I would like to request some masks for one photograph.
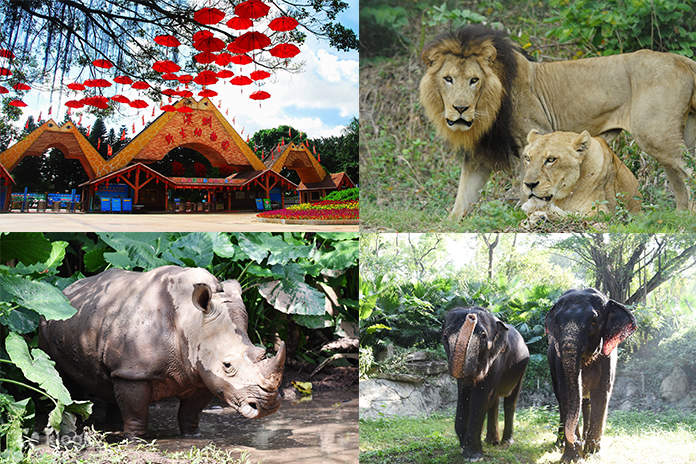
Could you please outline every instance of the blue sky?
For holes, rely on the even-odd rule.
[[[261,89],[271,93],[271,98],[260,103],[249,99],[250,86],[241,89],[228,83],[220,83],[209,87],[219,92],[219,96],[212,98],[214,102],[228,118],[238,132],[243,131],[243,139],[261,129],[276,127],[283,124],[288,124],[306,133],[311,138],[339,135],[352,118],[358,116],[358,51],[342,52],[330,47],[327,41],[321,41],[309,35],[306,42],[301,48],[301,53],[292,60],[304,63],[303,72],[291,73],[280,71],[264,81]],[[138,111],[122,105],[117,116],[107,121],[107,127],[117,128],[124,123],[130,130],[133,121],[137,132],[142,129],[141,116],[145,116],[145,122],[152,120],[152,107]],[[31,90],[24,99],[30,107],[24,108],[21,125],[30,114],[37,118],[40,112],[45,120],[49,109],[48,93]],[[339,16],[341,23],[358,32],[358,0],[350,0],[348,9]],[[143,98],[136,94],[112,87],[105,90],[104,95],[109,96],[117,92],[132,98]],[[254,69],[232,65],[228,67],[237,74],[247,74]],[[54,102],[52,117],[61,122],[66,109],[62,106],[58,115]],[[84,115],[83,126],[91,124],[93,117]],[[63,95],[63,102],[74,97]],[[159,114],[159,105],[156,105],[155,117]],[[55,92],[52,100],[58,100]]]

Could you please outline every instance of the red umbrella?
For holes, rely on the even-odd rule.
[[[171,35],[159,35],[154,38],[155,42],[161,45],[169,47],[176,47],[180,45],[181,44],[179,40],[175,37]]]
[[[194,43],[202,40],[207,37],[213,37],[213,33],[211,31],[207,30],[200,30],[202,31],[197,31],[193,36],[193,41]]]
[[[111,100],[120,103],[130,103],[130,99],[125,96],[118,94],[120,95],[115,95],[111,97]]]
[[[134,100],[129,103],[129,106],[139,109],[148,107],[149,106],[147,102],[143,100],[139,99],[138,100]]]
[[[179,65],[170,60],[164,60],[160,61],[156,61],[152,66],[153,70],[160,73],[173,73],[177,72],[181,69]]]
[[[272,75],[268,72],[263,70],[260,70],[250,73],[250,77],[255,81],[265,79],[271,76]]]
[[[243,54],[241,55],[236,55],[232,57],[230,61],[235,64],[241,65],[245,65],[250,63],[253,61],[252,58],[247,55]]]
[[[215,60],[216,64],[223,67],[228,65],[231,61],[232,57],[233,56],[228,53],[224,52],[218,54]]]
[[[248,50],[243,49],[238,46],[233,42],[232,42],[228,44],[227,49],[229,51],[235,54],[242,54],[247,52]]]
[[[234,10],[235,14],[243,18],[249,18],[253,19],[262,17],[266,15],[269,11],[270,7],[266,5],[260,0],[248,0],[237,5]]]
[[[232,71],[225,69],[220,71],[219,71],[216,73],[217,77],[223,79],[228,78],[234,76],[234,74]]]
[[[183,91],[179,91],[178,95],[183,98],[189,98],[193,96],[193,94],[191,91],[187,90],[181,90]]]
[[[257,100],[261,100],[268,99],[271,95],[267,92],[263,91],[259,91],[252,93],[249,97],[252,99]]]
[[[194,56],[194,60],[199,63],[203,64],[207,64],[211,63],[215,61],[217,57],[218,56],[213,53],[207,52],[202,52]]]
[[[75,91],[83,91],[85,90],[85,86],[83,84],[77,83],[72,83],[67,85],[68,88]]]
[[[12,71],[7,68],[1,67],[0,68],[0,76],[10,76],[12,75]]]
[[[220,39],[213,36],[208,36],[194,42],[193,47],[199,51],[208,52],[216,52],[225,49],[225,42]]]
[[[109,60],[103,59],[97,59],[92,62],[92,64],[96,67],[107,69],[109,69],[114,66],[113,65]]]
[[[81,108],[84,106],[84,102],[83,102],[79,100],[71,100],[65,102],[65,106],[75,109]]]
[[[3,86],[0,86],[0,94],[4,94],[9,93],[9,90]]]
[[[176,111],[182,113],[190,113],[193,111],[190,107],[184,106],[177,108]]]
[[[142,90],[146,89],[150,87],[150,85],[144,81],[136,81],[131,86],[133,89]]]
[[[270,54],[275,57],[282,58],[291,58],[295,56],[300,53],[300,49],[296,46],[292,44],[282,43],[284,44],[279,44],[270,49]]]
[[[169,112],[175,112],[176,110],[176,108],[172,105],[165,105],[160,108],[162,111]]]
[[[215,91],[210,89],[204,89],[198,93],[199,96],[204,97],[214,97],[218,95],[218,92]]]
[[[132,83],[133,82],[131,78],[127,76],[118,76],[113,79],[115,83],[127,85]]]
[[[240,85],[238,86],[248,85],[252,83],[253,82],[249,77],[245,76],[235,76],[230,82],[234,85]]]
[[[161,76],[163,80],[178,80],[179,75],[178,77],[176,74],[172,73],[166,73]]]
[[[103,88],[110,87],[112,84],[108,81],[104,79],[92,79],[84,81],[84,85],[90,87],[98,87]]]
[[[229,20],[226,24],[229,28],[236,30],[244,30],[249,28],[253,25],[253,21],[250,18],[234,17]]]
[[[216,24],[223,20],[226,14],[220,10],[216,8],[204,8],[199,10],[194,13],[194,19],[199,23],[208,25],[211,24]]]
[[[208,70],[203,70],[194,78],[194,82],[200,85],[211,85],[217,83],[218,79],[215,72]]]
[[[180,83],[185,84],[189,83],[193,80],[194,76],[188,74],[178,75],[177,79]]]
[[[178,95],[178,91],[173,89],[166,89],[160,93],[169,96],[173,96]]]
[[[14,89],[18,91],[24,91],[31,90],[31,87],[28,85],[24,83],[18,83],[14,85],[13,88]]]
[[[276,18],[271,21],[268,26],[271,30],[283,32],[292,30],[298,25],[298,21],[291,17],[287,16],[282,16],[277,18]]]
[[[99,95],[95,96],[87,97],[81,100],[82,103],[95,107],[102,109],[108,108],[108,100],[106,97]]]
[[[26,107],[27,105],[27,104],[20,100],[12,100],[9,104],[10,106],[21,107]]]
[[[256,31],[252,31],[244,34],[239,37],[232,42],[237,49],[243,50],[246,52],[257,49],[261,49],[271,44],[271,40],[264,34]]]
[[[11,51],[7,49],[0,49],[0,58],[14,59],[16,57],[15,56],[12,51]]]

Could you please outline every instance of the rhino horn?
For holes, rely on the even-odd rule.
[[[270,391],[274,391],[278,389],[282,380],[286,355],[285,343],[281,341],[276,355],[272,358],[261,361],[261,387],[265,390]]]

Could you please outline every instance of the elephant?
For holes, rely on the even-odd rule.
[[[572,462],[598,451],[606,420],[609,400],[613,389],[617,362],[617,346],[637,329],[636,319],[629,309],[592,288],[580,290],[569,290],[561,296],[546,315],[545,326],[548,339],[548,357],[555,395],[559,403],[560,419],[557,444],[565,443],[561,462]],[[582,437],[578,425],[582,398],[583,432]]]
[[[282,381],[286,352],[284,342],[280,341],[275,357],[266,357],[265,349],[253,345],[247,334],[248,317],[241,296],[241,285],[235,280],[220,281],[205,269],[164,266],[145,272],[135,272],[118,269],[109,269],[97,275],[81,279],[64,289],[64,293],[78,312],[67,320],[41,321],[39,345],[50,355],[67,384],[93,398],[117,405],[123,420],[123,431],[126,436],[141,436],[146,433],[149,403],[174,396],[179,399],[178,422],[180,432],[185,435],[198,435],[201,410],[216,396],[247,418],[259,418],[276,411],[280,405],[278,390]]]
[[[470,460],[479,460],[483,458],[481,439],[484,417],[488,416],[486,442],[499,445],[498,422],[499,397],[504,397],[505,424],[502,439],[503,443],[512,443],[514,413],[523,378],[529,359],[529,351],[521,335],[515,328],[504,323],[486,309],[479,307],[456,307],[447,312],[442,330],[442,341],[448,358],[449,374],[457,379],[458,397],[455,421],[455,430],[458,436],[463,456]]]

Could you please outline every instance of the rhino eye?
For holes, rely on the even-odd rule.
[[[230,362],[223,362],[223,365],[225,373],[229,375],[233,375],[236,374],[237,370]]]

